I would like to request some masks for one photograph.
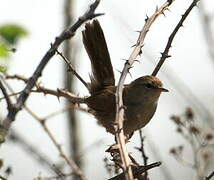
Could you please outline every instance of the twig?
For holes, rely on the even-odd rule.
[[[130,163],[127,150],[125,146],[125,141],[123,129],[124,112],[123,103],[122,95],[123,89],[123,85],[127,74],[132,65],[137,58],[137,56],[141,53],[144,41],[144,40],[149,29],[158,16],[162,14],[171,4],[174,0],[173,0],[165,2],[159,9],[158,8],[155,12],[150,18],[147,18],[144,26],[140,33],[140,34],[135,47],[128,60],[125,64],[119,80],[115,95],[116,97],[116,118],[115,122],[116,122],[115,128],[116,136],[116,140],[119,145],[119,149],[122,162],[124,166],[125,170],[126,179],[129,180],[133,179],[132,171],[130,165]]]
[[[5,98],[7,103],[7,107],[8,111],[12,111],[14,109],[14,105],[13,105],[7,92],[6,89],[3,84],[1,80],[0,81],[0,88]]]
[[[62,179],[63,179],[64,175],[59,168],[54,165],[54,163],[51,163],[51,161],[45,155],[38,151],[35,147],[30,144],[14,130],[12,128],[9,134],[9,140],[10,140],[15,143],[18,143],[22,146],[21,147],[25,149],[27,153],[29,153],[31,157],[34,157],[40,164],[44,165],[50,169],[54,172],[56,173],[56,175]]]
[[[70,71],[82,82],[85,87],[89,90],[88,82],[87,84],[82,78],[75,70],[72,66],[71,61],[66,58],[62,53],[57,50],[57,52],[56,50],[57,54],[61,56],[61,58],[65,61],[69,68],[69,72]]]
[[[140,137],[141,147],[138,149],[141,151],[144,163],[144,166],[147,166],[148,162],[148,158],[145,153],[144,144],[145,137],[142,136],[142,129],[140,129],[139,132]],[[145,179],[147,179],[148,175],[148,173],[149,172],[145,171]]]
[[[212,177],[214,177],[214,170],[210,175],[205,178],[205,180],[211,180]]]
[[[59,98],[60,97],[64,97],[66,98],[71,102],[75,104],[78,103],[76,104],[84,103],[85,101],[85,99],[77,96],[74,94],[66,90],[62,89],[57,89],[57,91],[50,89],[48,89],[40,86],[35,90],[31,90],[31,92],[42,93],[46,94],[53,95]]]
[[[132,166],[132,167],[134,178],[136,178],[142,174],[143,173],[150,169],[157,167],[161,165],[161,162],[155,162],[157,163],[153,163],[149,165],[145,166],[140,166],[136,167]],[[124,180],[125,178],[125,172],[122,173],[114,177],[109,179],[110,180]]]
[[[54,42],[51,46],[50,48],[43,57],[38,66],[34,72],[32,76],[27,83],[27,84],[23,91],[18,98],[17,102],[12,110],[9,111],[6,118],[5,118],[1,124],[0,133],[0,143],[4,142],[5,138],[12,123],[14,121],[17,114],[21,109],[28,97],[30,93],[30,91],[35,85],[38,79],[42,74],[43,71],[45,67],[49,61],[54,55],[59,46],[62,42],[71,38],[75,35],[76,30],[85,22],[88,20],[104,14],[100,14],[102,13],[95,14],[96,9],[99,4],[100,0],[96,0],[93,4],[91,4],[88,11],[83,14],[73,25],[66,30],[61,33],[58,37],[56,37]]]
[[[24,106],[25,110],[35,119],[41,124],[43,128],[50,138],[58,150],[61,156],[67,163],[71,168],[73,170],[73,174],[79,176],[80,179],[82,180],[86,180],[86,178],[83,174],[82,172],[72,159],[69,159],[64,152],[61,147],[57,142],[52,134],[48,128],[45,123],[47,119],[52,117],[55,115],[51,116],[46,116],[45,118],[41,118],[35,114],[32,110],[25,105]],[[10,84],[6,84],[8,88],[13,94],[13,89],[8,85]]]
[[[82,180],[86,180],[86,178],[83,173],[72,159],[67,157],[67,156],[62,149],[61,145],[57,142],[55,138],[49,129],[46,124],[46,119],[41,118],[39,117],[33,112],[29,109],[27,109],[28,111],[31,115],[32,116],[40,123],[44,130],[47,134],[59,152],[61,157],[62,157],[71,168],[73,170],[73,174],[77,175]]]
[[[79,97],[76,95],[68,91],[63,89],[59,89],[55,90],[50,89],[40,86],[37,82],[35,85],[36,89],[34,90],[33,88],[30,92],[38,93],[42,93],[46,95],[49,94],[47,95],[52,95],[58,97],[56,98],[62,97],[66,98],[71,102],[75,104],[78,103],[76,104],[84,103],[84,98]],[[16,79],[24,81],[25,83],[28,82],[29,79],[23,76],[15,74],[16,75],[8,75],[7,74],[6,79]]]
[[[0,179],[2,180],[6,180],[8,179],[0,175]]]
[[[45,177],[44,177],[39,176],[37,179],[40,180],[57,180],[61,177],[57,176]],[[69,177],[73,175],[73,173],[68,173],[63,175],[65,176],[63,177]]]
[[[210,16],[210,15],[205,12],[204,3],[205,2],[201,2],[199,8],[199,15],[201,16],[202,26],[204,33],[203,33],[207,44],[208,50],[208,51],[213,62],[214,62],[214,36],[213,36],[211,20],[212,20]]]
[[[152,73],[152,76],[156,76],[161,67],[167,58],[172,57],[169,54],[169,49],[171,48],[173,40],[176,35],[178,31],[183,25],[183,23],[192,10],[197,4],[200,0],[193,0],[193,1],[190,5],[189,7],[182,16],[180,20],[169,37],[167,44],[163,53],[161,53],[162,55],[157,65]]]
[[[8,94],[8,97],[16,96],[22,93],[20,92],[15,92],[17,93]],[[0,98],[0,102],[1,101],[5,99],[5,96],[4,96]]]

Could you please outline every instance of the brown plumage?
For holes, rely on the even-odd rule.
[[[83,32],[83,42],[91,62],[92,70],[91,82],[90,91],[91,96],[85,99],[85,102],[92,111],[94,115],[98,121],[98,123],[105,127],[107,131],[113,134],[115,133],[114,129],[115,115],[116,111],[115,100],[115,95],[116,89],[114,75],[109,53],[103,32],[101,27],[98,21],[96,19],[91,23],[87,23]],[[131,135],[134,131],[139,129],[143,127],[150,121],[156,110],[158,99],[161,93],[168,90],[162,88],[162,82],[158,78],[151,76],[143,76],[133,81],[128,85],[124,86],[123,96],[123,100],[125,107],[124,128],[124,132],[126,136]]]

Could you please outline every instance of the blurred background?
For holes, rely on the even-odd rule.
[[[149,171],[150,179],[172,180],[187,179],[199,179],[200,175],[204,176],[210,174],[214,166],[213,144],[214,112],[214,39],[213,31],[214,19],[214,1],[202,0],[196,8],[195,7],[174,39],[170,53],[171,57],[167,59],[157,76],[163,81],[164,85],[170,92],[161,96],[156,113],[152,120],[143,130],[145,152],[149,158],[148,163],[161,161],[162,165]],[[17,43],[12,43],[9,47],[17,49],[14,53],[10,51],[8,57],[0,57],[1,66],[7,67],[6,73],[10,75],[19,74],[29,78],[57,35],[72,23],[87,10],[89,4],[94,1],[82,0],[66,0],[62,1],[56,0],[15,0],[1,1],[0,10],[0,26],[14,24],[21,27],[25,32]],[[114,141],[114,137],[99,126],[93,116],[87,113],[79,111],[68,111],[68,103],[65,99],[43,94],[32,93],[26,104],[40,119],[50,115],[54,115],[47,120],[47,125],[55,138],[67,154],[77,161],[81,168],[89,179],[107,179],[112,176],[107,170],[104,158],[112,159],[105,151]],[[25,110],[21,110],[13,124],[10,138],[1,147],[0,159],[3,164],[0,170],[0,174],[12,180],[19,179],[33,179],[39,177],[47,177],[56,175],[50,167],[61,167],[63,172],[71,172],[41,125]],[[124,59],[128,58],[138,37],[137,31],[141,30],[145,21],[146,15],[150,16],[154,13],[156,6],[160,6],[166,1],[160,0],[152,0],[148,1],[136,0],[129,1],[125,0],[102,0],[96,12],[106,13],[98,18],[104,31],[114,69],[116,79],[118,80],[124,64]],[[146,74],[151,74],[161,55],[166,45],[168,38],[181,17],[192,1],[190,0],[182,1],[176,0],[165,13],[158,18],[152,26],[146,38],[142,54],[138,59],[140,63],[136,62],[131,70],[131,76],[127,76],[126,83]],[[39,81],[43,87],[52,89],[65,88],[80,96],[89,96],[87,89],[70,73],[60,56],[55,55],[46,67]],[[89,75],[91,71],[89,59],[83,47],[81,34],[82,26],[72,40],[64,42],[60,49],[67,58],[71,60],[76,71],[82,76],[85,81],[89,82]],[[139,163],[143,162],[141,154],[135,147],[140,147],[140,133],[136,132],[128,145],[129,150]],[[25,86],[24,82],[12,79],[6,81],[15,92],[20,92]],[[2,120],[7,114],[6,102],[1,98],[0,103],[0,116]],[[184,126],[178,124],[177,118],[181,121],[192,120]],[[190,130],[192,126],[197,127],[198,133]],[[189,141],[188,136],[194,139],[193,144]],[[6,74],[2,71],[1,78]],[[205,139],[210,135],[211,139]]]

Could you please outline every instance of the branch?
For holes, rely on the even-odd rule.
[[[48,119],[53,117],[58,114],[57,112],[55,113],[49,114],[48,116],[41,118],[36,114],[29,108],[25,105],[24,106],[25,110],[35,119],[40,123],[44,130],[50,138],[52,141],[54,145],[55,145],[61,156],[71,168],[74,171],[72,172],[75,176],[76,175],[82,180],[86,180],[86,178],[80,168],[76,165],[74,161],[65,154],[60,145],[56,140],[55,138],[48,128],[46,124],[46,122]],[[14,93],[13,89],[10,86],[10,85],[5,82],[4,82],[9,90],[13,93]]]
[[[200,17],[201,15],[201,24],[204,32],[203,32],[207,45],[208,49],[208,53],[209,53],[212,60],[214,63],[214,38],[213,34],[211,21],[213,17],[207,13],[205,11],[204,5],[204,1],[200,3],[199,12]]]
[[[211,180],[212,177],[214,177],[214,170],[210,175],[205,178],[205,180]]]
[[[139,178],[137,177],[144,173],[150,169],[157,167],[161,165],[161,162],[155,162],[157,163],[153,163],[149,165],[145,166],[140,166],[138,167],[132,166],[132,169],[134,178]],[[125,178],[125,172],[122,173],[112,178],[108,179],[109,180],[124,180]]]
[[[11,129],[11,130],[8,137],[9,137],[9,141],[10,139],[14,144],[17,143],[29,154],[30,154],[30,157],[34,157],[41,165],[45,165],[48,169],[49,170],[51,169],[59,178],[63,179],[65,175],[61,171],[61,170],[52,163],[45,155],[38,151],[39,150],[30,144],[13,129]]]
[[[8,94],[6,90],[6,89],[0,79],[0,88],[3,94],[5,99],[6,99],[7,104],[7,108],[9,112],[10,111],[14,109],[14,105],[12,103]]]
[[[144,166],[147,166],[148,162],[148,157],[145,152],[144,145],[145,136],[144,138],[142,134],[142,129],[140,129],[139,132],[140,137],[141,147],[139,149],[140,153],[141,152],[144,164]],[[145,171],[145,179],[149,178],[148,177],[148,173],[149,172]]]
[[[69,70],[70,71],[82,82],[85,87],[89,90],[88,82],[87,84],[82,78],[75,70],[72,66],[71,61],[66,58],[62,53],[57,50],[57,54],[61,56],[61,57],[65,62],[68,66]]]
[[[128,60],[125,64],[119,80],[115,95],[116,97],[116,118],[115,123],[116,121],[115,129],[116,135],[116,143],[119,143],[119,149],[122,162],[125,168],[126,179],[133,179],[132,170],[131,172],[129,157],[128,159],[128,154],[127,150],[125,146],[125,141],[123,129],[124,112],[122,95],[123,89],[123,85],[128,72],[135,60],[137,56],[141,54],[142,50],[142,49],[146,35],[150,28],[153,23],[159,15],[163,14],[164,11],[167,10],[174,0],[169,0],[163,4],[159,9],[156,9],[155,13],[149,18],[147,18],[144,26],[140,33],[140,34],[134,49],[130,56]]]
[[[38,93],[42,93],[46,95],[49,94],[47,95],[52,95],[58,97],[56,98],[62,97],[66,98],[72,103],[77,104],[84,103],[84,98],[79,97],[76,95],[64,89],[59,89],[55,90],[46,88],[41,86],[37,83],[35,85],[36,89],[32,89],[30,92]],[[15,74],[16,75],[8,75],[7,74],[6,79],[17,79],[22,81],[26,83],[30,80],[29,79],[23,76]],[[17,95],[17,93],[13,93],[12,95]],[[0,99],[2,99],[1,97]]]
[[[66,30],[61,33],[58,37],[56,37],[54,42],[51,46],[50,48],[43,57],[38,66],[34,72],[32,76],[27,83],[27,84],[23,91],[18,98],[17,102],[14,107],[16,107],[14,109],[9,111],[6,118],[5,118],[1,124],[0,131],[0,143],[4,142],[5,138],[8,133],[8,131],[18,112],[19,112],[26,101],[30,93],[31,89],[35,86],[36,82],[41,75],[45,67],[49,61],[54,55],[59,46],[62,42],[71,38],[75,35],[76,30],[86,21],[98,16],[103,15],[102,13],[94,14],[96,9],[99,4],[100,0],[96,0],[93,4],[91,4],[88,11],[83,14],[73,25]]]
[[[34,118],[38,121],[53,143],[57,149],[60,155],[71,168],[73,171],[72,173],[77,176],[82,180],[86,180],[86,178],[81,170],[76,164],[73,160],[73,159],[70,158],[66,155],[61,146],[57,141],[49,129],[46,124],[46,120],[48,119],[38,117],[35,113],[28,108],[25,107],[28,113]]]
[[[190,5],[189,7],[182,16],[180,20],[169,37],[167,44],[163,53],[161,53],[162,55],[157,65],[152,73],[152,76],[156,76],[161,67],[167,58],[172,57],[169,54],[169,49],[171,48],[173,40],[176,35],[178,31],[183,25],[183,23],[192,10],[197,4],[200,0],[193,0],[193,1]]]

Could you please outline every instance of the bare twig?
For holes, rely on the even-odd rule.
[[[145,166],[137,166],[139,167],[132,166],[132,170],[133,172],[134,178],[138,178],[138,176],[139,176],[143,173],[150,169],[157,167],[161,165],[161,162],[155,162],[157,163],[153,163],[149,165]],[[125,174],[124,172],[114,177],[109,179],[110,180],[124,180],[125,178]]]
[[[203,0],[200,4],[199,9],[199,13],[200,11],[199,15],[201,16],[201,22],[202,22],[201,24],[204,32],[204,36],[207,43],[208,51],[213,62],[214,62],[214,38],[213,34],[211,21],[212,19],[211,15],[207,14],[205,10],[204,3],[204,2]]]
[[[18,92],[14,93],[8,94],[9,97],[17,96],[17,95],[21,94],[21,92]],[[5,96],[1,97],[0,96],[0,101],[5,99]]]
[[[37,116],[34,112],[29,109],[28,110],[28,111],[31,115],[32,116],[40,123],[44,130],[47,134],[59,152],[61,157],[62,157],[71,168],[73,170],[73,174],[79,176],[80,179],[82,180],[86,180],[86,178],[83,173],[72,159],[67,156],[63,150],[61,146],[57,141],[49,129],[46,124],[46,119],[41,118]]]
[[[138,149],[141,151],[144,163],[144,166],[147,166],[148,162],[148,158],[145,153],[144,144],[145,137],[143,137],[142,133],[142,129],[140,129],[139,132],[140,137],[141,147]],[[148,176],[148,172],[146,171],[145,171],[145,178],[146,180]]]
[[[205,178],[205,180],[211,180],[212,177],[214,177],[214,170],[210,175]]]
[[[61,177],[57,176],[45,177],[44,177],[39,176],[37,179],[40,180],[57,180]],[[63,177],[69,177],[73,175],[73,173],[68,173],[63,175],[65,176]]]
[[[62,53],[57,50],[57,52],[56,50],[57,54],[61,56],[61,57],[65,62],[68,66],[69,67],[69,71],[70,71],[82,82],[85,87],[89,90],[88,82],[87,84],[82,78],[75,70],[72,66],[71,61],[66,58]]]
[[[171,4],[174,0],[170,0],[170,1],[165,2],[161,7],[157,9],[153,15],[149,18],[147,18],[144,26],[140,33],[140,34],[134,49],[130,56],[128,60],[125,64],[119,80],[118,85],[116,91],[116,121],[115,129],[116,135],[116,140],[120,147],[119,149],[122,162],[123,163],[126,177],[127,180],[133,179],[132,171],[130,165],[130,163],[127,150],[125,146],[125,141],[123,129],[123,120],[124,112],[123,103],[122,94],[123,90],[123,86],[126,76],[137,57],[141,53],[144,42],[144,40],[149,29],[158,16],[162,14]]]
[[[161,53],[162,55],[157,65],[152,73],[153,76],[156,76],[161,67],[167,58],[172,57],[169,54],[169,49],[171,48],[173,40],[176,35],[178,31],[183,25],[183,23],[188,16],[192,10],[197,4],[200,0],[193,0],[193,1],[185,12],[182,16],[180,20],[169,37],[167,44],[163,53]]]
[[[30,92],[38,93],[42,93],[46,95],[49,94],[47,95],[52,95],[58,97],[56,98],[62,97],[66,98],[71,102],[75,104],[78,103],[76,104],[84,103],[84,98],[79,97],[76,95],[68,91],[63,89],[59,89],[55,90],[50,89],[40,86],[37,82],[35,85],[36,89],[34,90],[33,88]],[[17,75],[7,75],[6,78],[9,79],[16,79],[24,81],[25,83],[28,82],[29,79],[23,76],[19,75],[15,74]],[[15,94],[16,96],[16,93]]]
[[[82,15],[73,25],[66,30],[61,33],[58,37],[56,37],[54,42],[51,46],[50,48],[43,57],[38,66],[34,72],[32,76],[27,83],[27,84],[23,91],[18,98],[17,102],[12,110],[9,111],[6,118],[5,118],[1,124],[0,133],[0,143],[4,142],[4,141],[12,122],[14,121],[17,114],[21,109],[28,97],[30,93],[30,90],[35,86],[36,82],[41,75],[45,67],[49,61],[54,55],[56,51],[62,42],[71,38],[75,35],[76,30],[85,22],[88,20],[104,14],[100,14],[102,13],[95,14],[96,9],[99,4],[100,0],[96,0],[92,5],[91,3],[89,10]]]
[[[25,105],[24,106],[25,110],[35,119],[40,123],[44,130],[50,138],[58,150],[61,156],[71,168],[73,170],[73,174],[79,176],[80,179],[82,180],[86,180],[86,178],[82,172],[72,159],[67,157],[66,155],[59,144],[58,143],[48,128],[45,123],[48,118],[51,118],[57,114],[54,114],[47,116],[43,118],[41,118],[35,114],[32,110]],[[8,85],[10,84],[6,84],[8,88],[13,94],[13,89]]]
[[[5,98],[7,103],[7,107],[8,111],[10,111],[14,109],[14,105],[13,105],[7,92],[6,89],[3,84],[1,80],[0,81],[0,88]]]
[[[0,179],[2,180],[6,180],[8,179],[0,175]]]
[[[27,142],[24,138],[19,135],[19,133],[12,129],[11,130],[9,134],[9,140],[10,140],[15,143],[17,143],[21,145],[21,147],[25,149],[27,153],[29,153],[31,157],[34,157],[41,165],[45,165],[49,170],[51,169],[52,171],[56,173],[56,174],[59,178],[63,179],[64,175],[59,168],[54,165],[54,163],[50,162],[52,161],[47,158],[49,157],[47,157],[36,149],[37,148],[33,146]]]

